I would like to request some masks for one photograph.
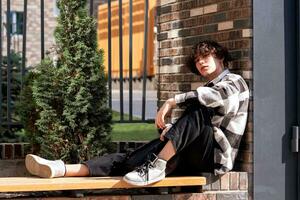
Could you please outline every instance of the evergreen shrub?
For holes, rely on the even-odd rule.
[[[111,143],[111,111],[108,107],[107,102],[107,85],[103,63],[103,51],[97,49],[96,32],[96,23],[94,19],[87,14],[86,5],[86,0],[59,0],[57,1],[60,12],[58,19],[58,24],[55,33],[58,59],[55,63],[49,58],[44,59],[37,67],[33,76],[31,73],[31,84],[26,85],[28,90],[24,90],[23,97],[28,99],[32,98],[32,102],[27,110],[29,116],[24,118],[26,132],[31,132],[31,142],[39,146],[39,154],[49,159],[62,159],[68,163],[77,163],[105,153],[110,149]],[[25,114],[25,109],[21,113]]]

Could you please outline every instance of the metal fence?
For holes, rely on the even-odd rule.
[[[146,94],[147,72],[147,66],[148,44],[147,38],[148,34],[148,0],[144,0],[144,37],[143,60],[143,64],[142,87],[142,100],[141,119],[137,120],[133,120],[133,78],[132,72],[133,70],[132,65],[133,53],[132,55],[133,45],[133,15],[132,17],[133,11],[133,0],[129,0],[129,50],[128,48],[129,56],[129,79],[128,77],[129,85],[129,102],[128,100],[129,106],[129,118],[127,119],[124,118],[124,97],[123,93],[124,89],[123,84],[123,39],[122,24],[123,26],[122,0],[118,0],[119,28],[119,83],[120,105],[120,122],[153,122],[153,119],[146,119],[145,112],[146,114]],[[111,29],[112,31],[111,22],[111,1],[107,1],[108,15],[108,28],[107,26],[108,32],[108,77],[109,99],[109,106],[112,107],[112,84],[111,86],[112,80],[111,75],[112,71],[111,60],[112,58],[111,53],[112,51],[111,46]]]
[[[12,118],[14,106],[12,96],[13,85],[12,78],[13,67],[12,64],[11,38],[12,34],[11,4],[11,0],[7,0],[6,5],[6,26],[5,24],[6,31],[6,67],[4,64],[3,53],[2,55],[3,50],[2,29],[3,25],[2,14],[2,0],[0,6],[0,11],[1,15],[0,20],[0,64],[1,64],[0,71],[0,116],[0,121],[1,127],[6,127],[6,130],[10,131],[15,128],[21,128],[22,126],[19,122],[13,119]],[[23,26],[23,31],[22,61],[21,68],[17,70],[20,74],[20,82],[21,86],[18,88],[21,90],[24,84],[25,69],[26,53],[26,26]],[[42,37],[41,46],[41,51],[42,59],[44,56],[44,42],[43,35],[44,37],[43,26],[44,18],[43,14],[41,16],[41,33]],[[27,0],[24,0],[23,25],[27,23]],[[44,2],[45,1],[41,0],[41,14],[44,13]],[[2,94],[4,94],[3,88],[6,90],[6,96]],[[4,102],[6,102],[4,106]],[[5,88],[2,87],[5,86]]]
[[[26,28],[27,20],[27,9],[28,5],[27,0],[24,0],[22,35],[23,35],[22,42],[21,64],[20,68],[16,69],[12,66],[12,61],[13,57],[12,52],[11,38],[13,33],[11,29],[12,25],[11,4],[11,0],[7,0],[6,5],[6,42],[7,46],[6,53],[6,58],[4,59],[3,53],[2,26],[3,28],[2,14],[0,18],[0,61],[1,65],[0,70],[0,121],[1,127],[5,127],[8,131],[12,132],[23,127],[21,123],[14,118],[14,103],[15,99],[18,94],[13,94],[12,91],[16,92],[14,86],[14,81],[12,78],[12,73],[17,70],[21,87],[17,87],[17,93],[20,93],[24,85],[24,78],[26,71],[26,50],[27,26]],[[146,119],[145,115],[146,107],[147,60],[147,49],[148,19],[148,0],[145,0],[144,5],[145,5],[144,10],[145,15],[144,18],[144,40],[143,65],[142,88],[142,109],[141,119],[134,119],[133,114],[133,91],[132,62],[133,57],[132,52],[132,44],[133,40],[132,25],[133,21],[132,12],[132,0],[129,1],[130,16],[129,19],[129,54],[129,101],[129,108],[128,119],[124,117],[124,97],[123,93],[124,89],[123,84],[124,79],[123,76],[123,49],[122,16],[122,0],[118,0],[119,6],[119,64],[120,62],[119,71],[120,71],[119,78],[120,110],[120,119],[118,122],[126,123],[127,122],[153,122],[153,119]],[[103,3],[107,3],[108,9],[108,28],[107,26],[108,34],[108,71],[109,107],[112,108],[112,83],[111,68],[112,70],[111,61],[112,57],[111,42],[111,1],[109,0]],[[45,55],[45,31],[44,27],[45,23],[44,14],[44,0],[40,0],[40,19],[41,39],[40,43],[41,47],[41,59],[44,59]],[[88,0],[89,9],[89,13],[92,17],[94,8],[94,0]],[[0,13],[2,13],[3,9],[1,0],[0,5]],[[4,65],[4,60],[6,60],[6,65]]]

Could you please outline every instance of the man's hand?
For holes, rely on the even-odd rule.
[[[166,127],[160,135],[160,140],[163,141],[164,141],[164,136],[169,130],[172,126],[172,124],[166,124]]]
[[[165,117],[170,115],[171,114],[171,110],[176,107],[176,103],[174,98],[171,98],[167,100],[163,105],[158,112],[156,116],[155,123],[157,127],[157,128],[164,129],[165,127]]]

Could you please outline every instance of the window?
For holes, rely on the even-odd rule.
[[[10,33],[13,34],[17,34],[22,35],[23,33],[23,12],[13,11],[12,10],[10,15],[11,19],[11,26]]]

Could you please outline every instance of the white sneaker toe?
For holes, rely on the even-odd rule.
[[[63,161],[59,160],[53,161],[44,159],[38,156],[31,154],[27,154],[25,160],[25,165],[30,174],[41,177],[45,178],[49,178],[58,177],[64,176],[65,172],[65,166]]]
[[[161,180],[165,178],[165,172],[166,164],[167,162],[161,159],[156,159],[155,161],[151,162],[147,162],[143,165],[135,170],[126,174],[123,178],[124,181],[130,184],[139,186],[143,186],[148,185]]]

